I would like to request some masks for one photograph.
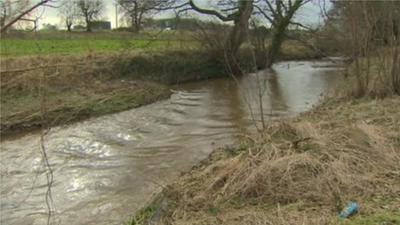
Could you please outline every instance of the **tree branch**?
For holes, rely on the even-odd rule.
[[[290,24],[298,26],[303,28],[307,30],[307,31],[314,32],[315,30],[310,27],[307,26],[297,22],[292,22],[291,20]]]
[[[254,6],[258,11],[261,15],[262,15],[273,25],[275,25],[276,24],[274,20],[265,12],[263,12],[265,11],[261,9],[258,5],[254,5]]]
[[[225,22],[229,21],[233,21],[234,19],[232,14],[227,16],[224,15],[215,10],[205,9],[199,7],[195,4],[193,0],[189,0],[188,4],[190,5],[192,9],[200,13],[210,15],[215,16],[221,20]]]
[[[272,5],[269,1],[270,0],[265,0],[266,3],[268,7],[270,12],[272,13],[274,18],[278,18],[278,14]]]
[[[28,9],[24,11],[19,15],[15,18],[6,24],[1,28],[0,33],[3,33],[10,27],[15,23],[25,16],[27,14],[31,12],[37,8],[48,3],[52,1],[53,0],[41,0],[40,2],[34,5]]]

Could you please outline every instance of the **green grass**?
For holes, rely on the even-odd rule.
[[[72,54],[94,52],[110,52],[122,50],[135,50],[152,49],[175,48],[185,45],[183,46],[193,45],[193,42],[185,42],[165,40],[154,40],[112,39],[105,39],[101,40],[93,39],[65,39],[37,40],[15,39],[2,39],[0,42],[0,56],[25,56],[38,55],[61,54]]]
[[[142,208],[135,216],[128,221],[122,224],[124,225],[135,225],[150,224],[152,219],[158,211],[163,210],[163,200],[160,195],[151,203],[146,207]]]
[[[193,32],[183,31],[168,31],[150,30],[142,31],[141,33],[137,34],[130,32],[118,31],[103,31],[87,32],[75,31],[71,32],[63,31],[42,31],[44,30],[36,32],[22,31],[12,31],[1,36],[6,39],[34,40],[50,40],[81,39],[98,40],[102,40],[141,39],[151,39],[155,37],[158,39],[167,40],[192,40]]]
[[[59,125],[91,117],[125,110],[145,104],[150,103],[169,96],[169,90],[166,85],[179,83],[186,81],[210,78],[224,75],[224,68],[204,51],[190,49],[183,51],[154,51],[146,53],[112,54],[92,54],[90,58],[85,55],[56,55],[39,58],[44,65],[51,65],[62,61],[72,66],[59,67],[56,76],[53,68],[46,68],[42,70],[29,70],[18,73],[11,72],[15,69],[31,67],[34,57],[13,58],[5,61],[8,65],[10,72],[1,73],[1,109],[0,116],[1,122],[0,127],[1,135],[11,135],[20,131],[33,130],[41,126],[41,107],[43,99],[39,97],[39,90],[43,90],[40,77],[46,77],[46,116],[51,125]],[[85,64],[78,66],[74,65],[84,61]],[[164,84],[155,84],[154,82],[162,83]]]
[[[169,90],[163,85],[147,82],[136,82],[136,85],[131,85],[115,81],[98,81],[94,84],[84,88],[60,91],[56,90],[49,91],[45,100],[46,110],[46,118],[50,126],[65,124],[87,118],[126,110],[143,105],[151,103],[169,96]],[[41,124],[41,107],[43,103],[43,99],[35,93],[8,93],[2,89],[1,108],[1,135],[12,134],[21,131],[27,131],[37,129]],[[110,88],[103,90],[102,86],[110,85]]]
[[[356,217],[339,222],[340,225],[396,225],[400,224],[400,212],[395,213],[393,212],[384,212],[386,213],[382,213],[365,216],[356,216]]]

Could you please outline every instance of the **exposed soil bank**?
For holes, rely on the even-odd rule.
[[[126,110],[154,102],[169,97],[170,93],[166,86],[150,82],[136,81],[124,81],[119,80],[110,82],[96,83],[90,87],[60,92],[50,92],[46,93],[46,98],[39,95],[21,96],[2,96],[2,117],[1,125],[2,137],[7,137],[18,133],[30,131],[39,128],[44,124],[49,127],[65,124],[78,121],[89,118]]]
[[[229,148],[217,150],[206,160],[169,187],[150,205],[137,214],[132,224],[233,224],[353,224],[400,224],[400,218],[400,129],[400,96],[378,100],[365,99],[355,100],[330,100],[312,111],[294,119],[272,122],[266,131],[257,137],[245,140],[239,145]],[[337,214],[349,201],[356,201],[360,206],[360,213],[351,219],[339,220]]]
[[[135,54],[129,53],[121,54],[73,56],[13,58],[2,59],[1,86],[1,135],[4,137],[14,133],[32,130],[40,127],[44,121],[47,126],[59,125],[87,118],[125,110],[136,107],[169,97],[170,93],[167,85],[184,81],[209,78],[217,74],[220,76],[221,69],[209,63],[209,59],[191,51],[186,52],[157,52],[145,54]]]
[[[108,54],[69,55],[8,58],[1,59],[1,122],[0,126],[2,138],[24,131],[30,131],[41,127],[43,122],[48,127],[69,123],[87,118],[121,111],[151,103],[169,96],[168,85],[220,77],[228,75],[222,58],[203,50],[186,49],[188,50],[164,51],[150,51],[146,53],[123,52]],[[292,43],[288,43],[283,50],[281,59],[294,59],[315,58],[317,54],[304,47],[296,46]],[[245,72],[254,69],[251,52],[247,49],[241,49],[241,66]]]
[[[223,78],[174,85],[171,98],[141,107],[110,115],[90,119],[66,126],[56,127],[48,132],[44,139],[48,159],[52,166],[53,174],[56,181],[52,187],[53,199],[58,212],[54,217],[58,224],[95,225],[104,224],[120,224],[130,219],[132,212],[136,212],[148,202],[153,194],[160,192],[161,187],[177,179],[181,171],[187,171],[209,155],[218,146],[223,146],[240,139],[236,136],[254,131],[254,120],[259,114],[250,111],[249,105],[258,106],[257,87],[262,82],[271,91],[263,97],[263,104],[266,110],[265,118],[278,118],[292,116],[312,109],[312,105],[317,104],[322,94],[331,90],[340,80],[341,76],[337,74],[340,64],[323,60],[313,62],[309,61],[285,62],[275,64],[273,70],[266,70],[233,79]],[[0,159],[2,180],[0,184],[3,214],[0,223],[9,224],[43,224],[47,219],[45,204],[46,182],[46,170],[42,170],[42,156],[38,142],[40,135],[34,133],[6,140],[1,143]],[[25,190],[32,190],[32,195],[27,194]],[[246,99],[241,93],[246,92]]]

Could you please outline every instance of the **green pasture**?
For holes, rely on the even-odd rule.
[[[123,50],[133,50],[156,49],[166,49],[183,47],[187,47],[194,44],[192,43],[194,42],[170,40],[137,40],[129,39],[131,40],[111,39],[100,40],[94,39],[83,39],[61,40],[57,39],[51,40],[36,40],[14,39],[2,39],[0,42],[0,56],[22,56],[37,55],[60,54],[72,54],[94,52],[109,52]]]

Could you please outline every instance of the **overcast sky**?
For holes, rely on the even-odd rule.
[[[320,13],[320,9],[318,5],[314,3],[309,3],[301,9],[301,10],[297,15],[297,20],[305,23],[309,25],[315,25],[321,22]],[[42,15],[40,22],[40,24],[48,23],[53,24],[60,26],[62,24],[60,18],[58,14],[58,9],[51,8],[47,7],[40,10],[36,13]],[[105,4],[105,9],[102,17],[106,20],[111,21],[112,27],[115,28],[116,22],[115,3],[114,5],[115,0],[102,0]],[[195,2],[199,5],[206,7],[211,7],[217,0],[196,0]],[[163,13],[156,16],[158,18],[164,18],[171,17],[174,15],[171,13]],[[34,2],[40,1],[39,0],[35,0]]]

